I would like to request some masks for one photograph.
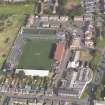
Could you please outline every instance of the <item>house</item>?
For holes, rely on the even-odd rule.
[[[93,42],[94,33],[93,35],[94,30],[94,26],[90,23],[87,27],[87,28],[84,35],[85,35],[85,47],[92,48],[94,48],[94,40]]]
[[[94,105],[105,105],[105,101],[99,101],[95,100],[94,103]]]
[[[40,17],[40,21],[48,21],[49,19],[50,18],[46,15],[44,15]]]
[[[65,21],[65,22],[69,20],[69,17],[67,16],[60,16],[60,20],[61,22],[64,21]]]
[[[52,20],[52,22],[50,19],[49,23],[50,21],[50,27],[53,28],[59,28],[60,26],[60,22]]]
[[[31,27],[34,23],[34,15],[30,15],[27,20],[26,28],[27,27]]]
[[[50,26],[49,22],[47,21],[43,21],[42,23],[42,27],[45,28],[49,28]]]
[[[59,21],[59,16],[50,16],[49,19],[49,21]]]
[[[91,39],[90,41],[85,40],[85,46],[89,48],[94,48],[94,43]]]
[[[93,36],[93,33],[88,31],[86,31],[85,34],[85,40],[91,40]]]
[[[84,18],[83,16],[75,16],[74,19],[74,23],[75,25],[80,27],[82,24],[83,26]]]
[[[75,37],[73,40],[73,41],[70,47],[72,49],[80,49],[80,37]]]

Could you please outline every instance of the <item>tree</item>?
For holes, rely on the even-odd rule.
[[[25,75],[24,71],[19,71],[18,76],[21,80],[25,77]]]

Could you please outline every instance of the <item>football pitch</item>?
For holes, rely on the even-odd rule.
[[[20,59],[20,61],[18,67],[18,68],[23,69],[35,69],[46,70],[50,70],[51,68],[52,58],[51,60],[49,56],[51,51],[52,45],[54,42],[54,40],[49,40],[51,41],[47,40],[43,40],[39,39],[41,40],[35,39],[37,40],[28,40],[25,45],[23,49],[23,53]]]

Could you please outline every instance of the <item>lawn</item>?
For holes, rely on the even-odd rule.
[[[75,0],[78,5],[81,3],[81,0]]]
[[[11,14],[18,15],[29,14],[33,13],[34,4],[30,4],[32,3],[28,4],[10,4],[2,5],[4,4],[1,5],[0,3],[0,14]]]
[[[20,4],[18,5],[14,4],[10,5],[11,4],[1,5],[0,3],[0,25],[1,23],[0,28],[0,68],[1,67],[8,54],[11,47],[19,29],[23,23],[23,21],[25,17],[24,13],[25,14],[31,14],[33,11],[33,6],[35,5],[31,4],[27,4],[29,5],[24,4]],[[1,30],[2,29],[3,27],[3,30]]]
[[[80,54],[80,60],[83,61],[90,61],[92,59],[92,55],[88,52],[84,51],[81,51]]]
[[[100,62],[101,58],[101,53],[97,52],[96,52],[94,60],[94,64],[98,66]]]
[[[96,51],[95,54],[95,56],[93,60],[92,61],[93,69],[96,70],[99,65],[101,58],[102,53],[98,51]],[[103,40],[98,39],[96,44],[96,48],[103,48],[101,49],[105,48],[105,38],[101,39]]]
[[[79,98],[82,99],[83,99],[87,97],[88,96],[88,92],[86,88],[85,89],[81,97]]]
[[[47,70],[50,70],[52,61],[52,58],[51,60],[49,56],[52,46],[52,45],[54,41],[42,40],[28,40],[26,43],[26,44],[23,49],[23,53],[20,60],[18,67],[18,68],[31,69],[40,69],[45,70],[43,69]]]
[[[102,40],[98,39],[97,42],[96,47],[99,48],[105,48],[105,36]]]

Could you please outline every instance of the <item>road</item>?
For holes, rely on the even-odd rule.
[[[42,95],[38,95],[40,96],[33,94],[34,95],[24,94],[16,94],[5,92],[7,93],[1,92],[0,93],[1,94],[5,96],[8,96],[14,98],[28,99],[34,99],[38,97],[42,97],[40,98],[45,99],[58,100],[62,100],[70,102],[72,98],[68,97],[70,98],[66,97],[54,96],[49,96],[45,95],[47,96]],[[77,100],[77,98],[73,98],[73,100]]]
[[[14,94],[16,95],[9,93],[0,93],[1,94],[5,96],[12,97],[10,98],[24,99],[38,99],[36,98],[43,100],[48,100],[46,99],[51,100],[62,101],[60,100],[71,103],[74,102],[76,103],[78,101],[79,104],[83,105],[87,99],[88,98],[81,100],[80,100],[77,98],[67,97],[53,96],[43,96],[31,95],[27,94],[21,95],[22,94],[18,95],[20,94]]]

